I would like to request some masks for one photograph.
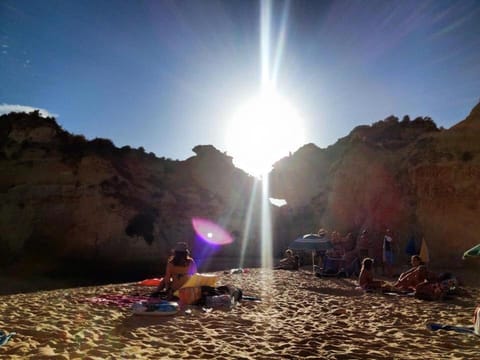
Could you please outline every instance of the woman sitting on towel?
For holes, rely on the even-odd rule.
[[[415,269],[400,280],[394,283],[393,288],[403,291],[414,291],[419,285],[425,283],[428,278],[428,273],[427,269],[424,265],[420,265]]]
[[[373,275],[373,259],[369,258],[363,259],[359,277],[359,286],[364,290],[369,291],[374,290],[378,290],[382,288],[384,284],[384,282],[380,280],[374,280]]]
[[[186,283],[189,278],[197,272],[197,267],[193,258],[191,257],[186,243],[180,242],[175,247],[173,256],[170,257],[167,263],[164,279],[159,285],[158,290],[162,290],[164,286],[169,298],[172,298],[174,292],[182,287]]]

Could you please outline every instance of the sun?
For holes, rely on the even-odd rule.
[[[267,91],[248,101],[235,111],[227,128],[226,141],[227,153],[233,157],[233,161],[236,166],[255,176],[262,176],[270,171],[273,163],[297,149],[305,143],[305,133],[303,121],[295,107],[277,93],[273,91]]]

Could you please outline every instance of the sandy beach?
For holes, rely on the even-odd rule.
[[[433,322],[454,325],[472,325],[473,310],[480,297],[480,290],[467,284],[463,287],[470,295],[458,296],[442,301],[430,302],[404,296],[392,296],[376,293],[364,293],[356,288],[356,279],[317,278],[309,270],[291,271],[279,270],[275,271],[257,268],[236,275],[219,271],[218,285],[231,284],[243,289],[243,294],[262,298],[260,302],[242,301],[231,309],[206,311],[200,307],[189,306],[172,316],[137,316],[132,314],[131,307],[91,301],[107,295],[145,296],[152,290],[134,283],[66,289],[0,296],[0,328],[7,332],[17,332],[8,343],[0,347],[0,359],[267,359],[309,359],[480,359],[480,337],[441,330],[433,331],[426,328],[426,323]]]

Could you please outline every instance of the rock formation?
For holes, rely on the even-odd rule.
[[[214,221],[233,234],[236,241],[212,254],[201,254],[201,248],[194,249],[196,256],[206,255],[218,259],[224,256],[238,257],[244,246],[247,257],[259,256],[260,252],[260,185],[251,177],[233,166],[231,158],[208,144],[193,148],[195,155],[181,162],[163,158],[128,147],[118,148],[108,139],[85,140],[84,136],[67,133],[51,118],[42,118],[36,113],[12,113],[0,117],[0,267],[7,271],[27,274],[82,269],[102,264],[103,268],[122,275],[134,269],[153,274],[162,271],[165,255],[176,241],[183,240],[197,245],[190,219],[199,216]],[[360,229],[368,228],[376,247],[375,256],[379,257],[382,234],[386,227],[393,229],[401,254],[410,236],[427,239],[433,264],[458,265],[462,252],[478,242],[480,202],[480,103],[465,120],[448,130],[438,129],[430,118],[398,119],[392,116],[369,126],[360,126],[325,150],[310,143],[275,164],[269,178],[272,197],[286,199],[288,206],[272,209],[274,250],[276,255],[300,234],[316,231],[319,227],[357,234]],[[246,227],[249,211],[252,219],[248,233]]]
[[[173,161],[127,147],[118,150],[108,139],[87,140],[82,136],[72,135],[60,128],[53,119],[40,117],[38,113],[24,114],[12,114],[0,116],[0,264],[10,268],[17,273],[50,273],[57,271],[79,273],[86,269],[124,273],[140,271],[158,274],[162,271],[166,256],[179,239],[195,244],[191,221],[193,217],[210,219],[220,224],[238,238],[245,237],[243,226],[254,179],[232,165],[232,159],[210,146],[198,146],[193,149],[196,155],[184,161]],[[238,239],[232,245],[224,247],[218,254],[226,256],[238,255],[241,245]],[[254,220],[248,237],[258,239],[256,227],[259,223]],[[251,253],[258,252],[258,242],[252,241],[247,249]],[[258,218],[258,204],[253,204],[254,219]]]
[[[304,146],[293,155],[276,163],[271,174],[272,196],[286,199],[291,208],[283,214],[291,225],[292,232],[304,232],[321,227],[333,230],[356,233],[363,228],[369,229],[375,250],[375,257],[380,261],[382,237],[386,228],[392,228],[397,239],[398,253],[405,258],[404,251],[407,242],[412,235],[417,239],[417,247],[424,238],[429,246],[432,263],[437,265],[458,266],[464,250],[478,243],[480,207],[480,103],[472,111],[466,119],[448,130],[439,130],[430,118],[418,118],[412,121],[406,116],[401,122],[393,116],[369,126],[358,126],[346,137],[326,149],[320,149],[311,144]]]

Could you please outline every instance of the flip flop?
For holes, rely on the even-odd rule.
[[[0,346],[4,345],[9,341],[12,336],[16,334],[15,332],[10,332],[12,333],[7,334],[2,330],[0,330]]]

